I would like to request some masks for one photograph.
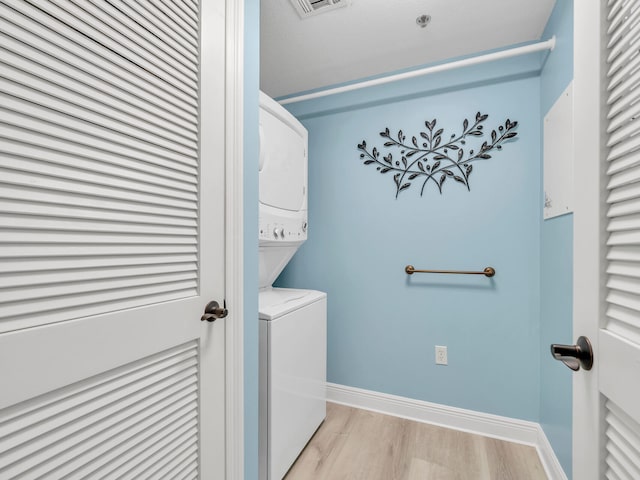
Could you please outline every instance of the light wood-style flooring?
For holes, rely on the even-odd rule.
[[[336,404],[328,403],[326,419],[289,471],[285,480],[436,480],[548,480],[534,447],[512,443]]]

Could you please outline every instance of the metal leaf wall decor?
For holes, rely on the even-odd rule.
[[[406,135],[400,130],[394,139],[388,127],[379,135],[386,139],[383,147],[399,149],[399,154],[395,159],[391,152],[384,156],[376,146],[369,151],[365,140],[357,146],[361,152],[360,157],[366,165],[375,165],[380,173],[384,174],[395,171],[393,178],[396,190],[396,199],[400,193],[415,184],[421,185],[420,193],[421,197],[428,183],[433,182],[442,195],[444,183],[448,180],[464,185],[470,191],[469,178],[473,170],[472,163],[492,158],[489,152],[502,149],[503,144],[517,136],[516,128],[519,122],[507,119],[504,123],[491,131],[491,141],[485,141],[472,149],[466,144],[475,137],[481,137],[485,134],[483,124],[489,115],[477,112],[474,123],[465,118],[462,124],[462,134],[451,134],[448,140],[443,139],[444,129],[440,128],[436,129],[437,119],[425,122],[426,131],[420,132],[418,137],[412,136],[410,143],[406,141]]]

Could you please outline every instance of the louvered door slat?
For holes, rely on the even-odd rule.
[[[614,45],[627,30],[621,29],[617,29],[614,27],[610,27],[607,32],[610,34],[609,45]],[[640,14],[640,10],[636,9],[636,10],[632,12],[629,16],[630,21],[635,22]],[[621,4],[623,0],[621,0]]]
[[[160,0],[167,7],[176,14],[192,25],[197,24],[198,16],[197,12],[193,10],[192,5],[189,5],[189,2],[185,1],[175,2],[171,2],[171,0]]]
[[[107,108],[101,108],[97,105],[98,113],[86,108],[87,104],[79,105],[75,96],[61,89],[57,91],[50,90],[45,93],[38,92],[35,88],[26,88],[22,85],[34,84],[38,82],[31,82],[32,77],[8,68],[3,72],[5,78],[18,84],[7,83],[3,86],[4,94],[0,99],[6,108],[15,110],[17,106],[22,111],[23,104],[11,99],[12,97],[20,99],[23,103],[25,99],[38,106],[31,109],[30,114],[37,118],[45,118],[53,113],[64,115],[71,119],[80,118],[92,125],[97,125],[118,133],[126,135],[148,143],[191,156],[196,154],[197,145],[194,141],[188,145],[179,137],[150,125],[145,125],[138,119],[121,114],[109,112]],[[111,118],[104,113],[111,114]]]
[[[184,209],[170,205],[155,205],[144,202],[134,202],[111,196],[99,196],[88,194],[70,198],[61,190],[48,190],[38,187],[32,187],[23,184],[11,185],[6,183],[0,191],[0,197],[11,210],[16,203],[28,205],[20,208],[31,210],[33,205],[42,205],[41,213],[48,208],[56,211],[56,215],[62,215],[61,209],[67,208],[67,216],[73,216],[76,211],[86,212],[91,211],[100,216],[118,215],[122,214],[125,222],[139,215],[142,223],[162,223],[166,217],[169,224],[192,225],[195,220],[196,210]],[[17,176],[13,178],[20,181],[21,177]],[[83,213],[78,215],[84,217]]]
[[[151,205],[160,208],[193,210],[197,208],[197,195],[193,192],[188,192],[148,184],[146,185],[127,181],[117,177],[86,175],[87,181],[82,180],[86,171],[80,171],[44,162],[25,161],[23,158],[0,153],[1,164],[0,169],[1,174],[0,181],[6,185],[36,188],[42,188],[46,194],[52,195],[58,192],[73,192],[80,195],[97,199],[107,199],[116,201],[127,201],[134,205],[138,203]],[[191,217],[193,212],[184,212],[182,216]],[[97,178],[96,182],[91,182],[91,177]],[[137,207],[132,207],[131,211],[138,211]],[[160,184],[159,180],[153,183]],[[136,176],[134,171],[131,176]]]
[[[627,136],[637,134],[640,129],[639,123],[634,116],[629,119],[623,125],[622,123],[615,128],[615,130],[609,138],[609,140],[607,143],[608,146],[615,144],[619,140]],[[640,60],[634,67],[637,68],[640,64]]]
[[[180,274],[187,278],[193,278],[193,272],[197,267],[197,263],[168,263],[161,265],[104,267],[98,271],[92,268],[81,269],[77,267],[59,272],[52,271],[48,273],[41,271],[30,274],[15,273],[11,274],[4,273],[0,279],[0,288],[13,289],[31,286],[35,287],[49,284],[53,281],[61,285],[98,280],[109,280],[133,278],[137,281],[140,276],[153,276],[157,278],[160,274],[165,281],[169,279],[169,274]],[[13,301],[19,298],[8,295],[0,294],[0,301]]]
[[[621,306],[634,311],[635,312],[640,312],[640,300],[635,295],[620,291],[612,291],[607,296],[607,302],[614,305]]]
[[[26,145],[20,142],[36,141],[40,138],[15,128],[11,129],[16,133],[15,141],[2,139],[2,134],[8,131],[0,125],[0,155],[5,161],[0,165],[8,171],[12,170],[16,172],[33,170],[40,171],[45,167],[53,172],[57,171],[66,173],[57,176],[61,178],[83,178],[88,175],[99,178],[103,177],[109,179],[96,181],[95,183],[112,185],[114,180],[134,179],[147,185],[169,187],[164,190],[173,192],[168,196],[176,196],[173,190],[194,192],[193,178],[182,171],[165,167],[161,165],[151,166],[145,171],[141,171],[142,163],[97,151],[93,158],[83,157],[51,149],[57,146],[62,149],[67,148],[81,154],[90,155],[91,147],[83,147],[76,149],[74,145],[59,142],[56,146],[49,141],[49,147],[33,145]],[[130,182],[129,189],[148,192],[148,186],[134,186],[136,182]],[[11,182],[2,178],[7,184]],[[55,190],[54,186],[47,190]],[[29,183],[23,185],[29,187]],[[173,175],[173,178],[166,178]]]
[[[633,57],[637,52],[628,50],[638,43],[638,25],[632,22],[637,19],[638,13],[636,10],[631,16],[620,18],[630,25],[627,29],[620,29],[616,30],[616,37],[611,40],[608,46],[610,50],[608,59],[609,65],[609,76],[614,71],[621,66],[621,60]],[[611,78],[609,87],[615,82]]]
[[[193,47],[197,47],[197,34],[187,25],[179,19],[167,12],[163,4],[156,0],[124,0],[131,8],[138,9],[143,16],[150,19],[155,23],[162,26],[170,31],[175,38],[180,38]]]
[[[30,478],[37,479],[49,475],[60,478],[76,470],[79,465],[90,467],[102,462],[102,453],[112,453],[111,461],[107,465],[111,468],[115,468],[125,461],[127,454],[146,456],[148,451],[152,446],[174,430],[183,426],[187,409],[183,404],[183,409],[174,414],[170,408],[166,414],[157,411],[153,417],[144,418],[137,423],[124,422],[106,430],[97,432],[95,440],[92,436],[84,442],[71,444],[67,442],[55,446],[61,449],[53,448],[45,450],[48,456],[40,455],[30,456],[27,463],[16,463],[15,472],[23,471],[31,465],[38,462],[35,467],[30,469],[24,479]],[[190,426],[195,425],[198,421],[194,411],[189,417]],[[188,399],[191,406],[196,400],[195,395]],[[105,435],[114,436],[105,440]],[[73,436],[74,441],[81,436]],[[139,420],[136,416],[131,420]]]
[[[158,9],[148,0],[119,0],[129,8],[137,13],[142,17],[147,19],[162,31],[166,31],[169,36],[189,51],[198,45],[195,37],[183,31],[178,27],[172,23],[172,19],[163,13],[162,9]]]
[[[71,307],[86,308],[90,305],[100,304],[139,297],[141,301],[146,296],[183,292],[187,291],[194,295],[197,289],[197,279],[194,272],[163,275],[151,275],[129,279],[95,280],[91,282],[66,284],[58,284],[49,287],[35,286],[31,297],[25,294],[20,295],[18,291],[10,290],[3,292],[0,302],[6,319],[11,319],[15,317],[24,317],[42,311],[50,312],[51,315]],[[26,299],[31,299],[30,305],[20,304]],[[33,295],[38,295],[37,300],[33,300]],[[139,286],[142,282],[145,286]]]
[[[197,57],[177,39],[166,33],[163,25],[152,21],[148,18],[140,14],[140,12],[131,7],[123,0],[113,0],[110,2],[111,8],[116,9],[125,15],[138,25],[144,28],[156,38],[160,40],[158,47],[167,49],[172,51],[175,58],[187,63],[192,62],[197,64]]]
[[[27,244],[25,245],[15,245],[3,246],[0,250],[0,258],[4,261],[11,261],[15,259],[29,259],[36,268],[39,264],[40,259],[49,259],[55,257],[62,261],[66,259],[74,259],[80,257],[95,257],[96,261],[100,262],[113,256],[125,255],[145,259],[149,256],[155,256],[159,260],[163,259],[165,254],[175,254],[196,255],[198,251],[197,245],[135,245],[127,244],[105,245],[76,245],[72,244],[58,245]]]
[[[156,39],[154,35],[145,35],[138,32],[140,25],[128,15],[108,3],[75,2],[78,6],[95,18],[97,25],[108,24],[112,32],[111,36],[125,47],[132,42],[134,46],[143,49],[142,54],[147,60],[152,60],[159,68],[166,69],[165,63],[169,65],[173,70],[167,73],[177,73],[182,77],[190,79],[190,83],[197,82],[197,57],[190,55],[181,55],[163,41]],[[121,41],[124,36],[127,41]]]
[[[197,17],[198,12],[197,3],[193,0],[184,0],[184,6],[191,9],[191,11],[195,13]]]
[[[11,229],[8,225],[5,232],[0,228],[0,243],[22,243],[37,244],[56,243],[60,244],[64,243],[69,244],[99,244],[106,243],[114,245],[119,243],[124,244],[139,244],[144,245],[163,244],[167,245],[176,244],[182,244],[186,245],[198,243],[191,237],[163,235],[152,235],[136,234],[120,235],[116,233],[105,233],[82,230],[82,226],[76,226],[77,230],[70,232],[48,230],[32,231],[25,229]]]
[[[607,174],[610,175],[618,173],[627,168],[637,166],[640,162],[640,152],[631,152],[631,153],[618,159],[609,162],[608,167]]]
[[[12,22],[23,30],[32,31],[44,41],[58,44],[72,53],[82,58],[89,58],[103,69],[110,70],[122,77],[128,82],[137,83],[150,94],[154,96],[166,95],[169,101],[191,115],[197,116],[197,103],[193,98],[196,92],[188,93],[163,80],[155,74],[137,66],[116,53],[109,48],[94,41],[75,29],[25,2],[18,0],[4,0],[11,8],[5,14],[10,17]],[[50,6],[50,2],[43,2],[42,5]],[[17,12],[24,13],[24,16],[15,14]],[[74,27],[73,19],[69,19]],[[75,24],[81,25],[76,19]],[[35,20],[28,19],[27,15]]]
[[[618,173],[612,174],[609,177],[609,182],[607,186],[610,190],[624,185],[636,183],[640,178],[640,166],[635,166],[633,167],[627,167],[622,171]]]
[[[611,232],[608,240],[607,245],[611,246],[629,244],[627,245],[636,244],[640,241],[640,231],[637,231],[632,231]]]
[[[607,231],[613,232],[614,231],[619,231],[640,229],[640,214],[633,214],[635,215],[621,216],[611,219],[607,228]]]
[[[169,415],[168,420],[174,423],[157,430],[142,430],[140,434],[117,444],[112,452],[110,452],[111,462],[105,463],[101,457],[97,459],[96,464],[102,463],[99,468],[89,473],[85,478],[114,478],[125,473],[133,467],[132,461],[139,461],[147,458],[155,453],[154,447],[160,442],[167,438],[171,440],[187,431],[182,440],[185,441],[190,439],[197,435],[197,431],[195,423],[195,418],[186,418],[182,416],[175,418],[174,415]],[[123,478],[132,478],[128,475]]]
[[[166,188],[160,185],[160,179],[154,179],[153,183],[143,183],[117,176],[95,174],[82,170],[43,162],[27,160],[23,158],[0,154],[0,158],[7,160],[4,168],[0,167],[3,172],[3,180],[8,184],[23,185],[35,176],[39,179],[30,184],[35,185],[39,183],[51,182],[51,188],[60,191],[67,191],[71,188],[77,187],[76,193],[82,192],[89,196],[107,198],[111,200],[123,200],[130,195],[128,202],[154,204],[160,206],[167,205],[195,210],[197,195],[190,186],[174,182],[166,182],[182,188]],[[133,171],[131,177],[145,178]],[[74,216],[70,214],[61,216]],[[135,212],[135,207],[130,209]]]
[[[140,452],[135,452],[132,459],[102,477],[106,480],[115,480],[121,478],[127,479],[148,478],[144,471],[153,466],[156,462],[186,445],[189,446],[196,446],[197,432],[197,426],[194,422],[180,427],[172,431],[165,432],[163,436],[156,439],[156,442],[145,451],[145,457],[141,457]]]
[[[136,157],[139,151],[149,160],[156,157],[191,166],[197,165],[196,155],[180,153],[145,142],[135,142],[136,149],[131,147],[131,138],[126,135],[93,124],[87,120],[82,120],[52,111],[43,109],[19,100],[2,99],[3,103],[0,113],[3,122],[12,126],[19,126],[45,138],[52,137],[65,138],[76,143],[86,146],[92,146],[109,151],[118,151],[130,157]]]
[[[637,312],[631,309],[618,305],[611,304],[608,308],[606,313],[609,318],[615,322],[622,325],[628,325],[635,329],[640,328],[640,321]]]
[[[127,71],[97,59],[91,62],[82,57],[83,51],[64,37],[45,39],[9,22],[1,14],[12,12],[0,5],[0,34],[3,52],[1,59],[4,68],[12,68],[33,77],[29,82],[30,87],[44,89],[45,93],[49,88],[61,88],[80,96],[84,104],[88,101],[113,107],[126,114],[135,115],[149,122],[184,135],[192,139],[197,139],[193,123],[194,116],[186,112],[181,104],[170,98],[165,99],[162,91],[152,86],[142,84]],[[110,96],[108,105],[98,92],[104,92]],[[44,27],[30,26],[34,32],[44,31]],[[45,78],[49,82],[46,86],[37,80]],[[0,76],[9,74],[3,70]],[[130,109],[130,105],[136,106],[135,110]]]
[[[640,89],[630,89],[628,88],[624,96],[619,96],[609,102],[610,108],[606,118],[610,118],[609,119],[617,115],[621,112],[630,107],[635,103],[640,96]],[[634,85],[632,81],[625,80],[625,84],[629,87]]]
[[[611,275],[620,275],[635,278],[640,278],[640,263],[634,263],[622,261],[610,261],[608,264],[607,273]]]
[[[198,478],[198,473],[196,469],[192,466],[188,464],[188,460],[185,460],[182,468],[170,471],[168,478],[178,478],[186,480],[194,480]]]
[[[197,445],[189,444],[185,446],[180,446],[168,455],[162,459],[157,463],[162,464],[169,462],[176,465],[176,472],[184,469],[193,470],[196,468],[197,450]],[[84,472],[74,473],[64,480],[70,480],[91,479],[95,473],[93,472],[89,475],[84,475]],[[137,478],[178,478],[182,479],[187,478],[183,475],[174,476],[168,475],[163,477],[154,475],[153,470]],[[129,474],[128,476],[121,478],[131,478]]]
[[[609,279],[607,283],[607,287],[618,291],[636,295],[640,292],[640,282],[638,279],[630,278],[626,276],[617,276],[613,274],[610,274]]]
[[[607,200],[610,204],[607,214],[609,218],[613,218],[617,216],[640,213],[640,197],[636,196],[640,190],[640,186],[636,183],[617,188],[609,192]]]
[[[193,460],[196,456],[198,447],[190,446],[176,453],[175,457],[157,463],[157,469],[149,472],[152,478],[185,478],[193,467]]]
[[[197,15],[192,14],[190,15],[187,14],[188,10],[177,4],[179,3],[169,0],[151,0],[151,3],[155,4],[157,8],[161,10],[165,16],[171,17],[174,22],[182,27],[185,31],[189,31],[193,34],[197,35]]]
[[[626,0],[609,0],[608,2],[609,8],[608,15],[608,19],[611,20],[620,10],[624,4]]]
[[[635,88],[636,84],[634,80],[630,78],[627,78],[616,86],[611,88],[609,95],[607,99],[607,104],[611,105],[622,100],[623,104],[618,108],[624,108],[625,104],[628,104],[628,102],[620,99],[626,96],[633,95],[636,99],[639,94]]]
[[[640,112],[640,105],[635,104],[622,111],[619,115],[611,116],[607,130],[609,133],[630,121],[634,120]]]
[[[138,267],[148,265],[155,266],[161,259],[166,266],[177,264],[192,264],[197,262],[197,256],[193,254],[171,255],[152,255],[140,256],[130,255],[126,256],[116,255],[101,257],[86,257],[78,254],[76,258],[71,256],[63,258],[28,259],[24,260],[19,258],[5,259],[0,264],[0,274],[5,275],[23,273],[21,274],[37,273],[46,275],[49,271],[59,271],[63,273],[68,270],[79,271],[96,269],[126,267]]]
[[[77,43],[106,57],[108,56],[114,63],[121,64],[132,63],[140,66],[143,70],[142,76],[148,77],[155,76],[155,83],[172,95],[182,96],[183,100],[197,108],[197,103],[191,98],[197,94],[197,83],[195,79],[188,79],[182,72],[172,69],[165,59],[162,69],[148,59],[148,53],[141,50],[135,44],[111,29],[109,25],[94,18],[86,12],[67,0],[51,0],[37,5],[50,18],[46,25],[54,25],[58,22],[65,25],[73,26],[74,34],[70,32],[66,35],[75,37]],[[5,0],[11,7],[17,10],[22,10],[19,0]],[[52,18],[57,20],[52,22]]]
[[[121,221],[117,222],[107,221],[98,219],[94,220],[87,219],[78,226],[78,218],[65,218],[61,217],[53,218],[45,216],[26,215],[0,214],[0,225],[11,225],[11,229],[46,231],[67,232],[110,233],[141,235],[186,236],[191,240],[197,233],[197,227],[187,227],[133,223]]]
[[[171,227],[180,227],[197,228],[197,222],[191,218],[172,217],[165,215],[152,215],[141,213],[102,209],[98,212],[94,208],[66,205],[43,205],[36,202],[13,200],[5,200],[0,197],[0,211],[12,215],[54,217],[77,220],[92,220],[98,218],[105,222],[114,222],[118,221],[131,224],[154,225],[159,225]]]
[[[625,46],[622,52],[611,65],[608,72],[610,86],[614,87],[620,83],[626,78],[628,74],[636,68],[640,62],[640,58],[638,54],[637,48],[640,43],[640,39],[637,38],[638,32],[632,32],[636,39],[635,41]]]
[[[198,362],[197,342],[193,342],[135,362],[61,390],[47,394],[27,405],[16,407],[0,418],[0,452],[3,459],[0,478],[13,478],[19,475],[21,479],[58,478],[68,475],[72,478],[99,478],[96,473],[122,470],[134,457],[137,465],[149,461],[162,448],[196,444],[198,436],[197,366]],[[197,466],[197,457],[186,455],[192,468]]]
[[[636,137],[624,137],[624,140],[622,140],[613,145],[609,152],[607,159],[610,161],[621,157],[640,148],[640,138]]]
[[[71,419],[80,417],[77,410],[84,405],[91,412],[91,400],[95,397],[102,397],[111,394],[114,398],[118,398],[119,391],[124,388],[130,393],[148,387],[168,376],[162,374],[172,367],[188,363],[187,367],[191,368],[194,364],[190,362],[196,355],[194,344],[186,344],[154,355],[143,362],[137,362],[84,382],[80,385],[70,388],[60,390],[56,396],[44,397],[37,402],[3,411],[2,427],[4,435],[15,435],[19,432],[27,431],[23,424],[25,417],[29,417],[28,424],[37,425],[49,418],[55,417],[57,422],[54,427],[65,423],[63,415],[69,415]],[[182,375],[174,379],[173,385],[178,385],[193,372],[184,373],[184,369],[181,369]],[[174,393],[168,390],[167,395]]]
[[[157,431],[147,430],[144,432],[151,434],[145,438],[141,436],[113,444],[109,444],[110,449],[101,455],[88,462],[81,456],[75,458],[56,469],[53,473],[57,476],[66,480],[81,479],[104,478],[96,476],[103,473],[103,470],[113,469],[117,468],[128,459],[132,455],[146,454],[145,449],[146,443],[150,443],[161,441],[163,437],[171,433],[171,428],[175,429],[183,427],[184,422],[188,422],[186,425],[188,428],[195,424],[197,420],[195,416],[181,417],[175,417],[171,415],[163,419],[163,422],[175,422],[170,428],[158,429]],[[197,464],[194,457],[191,465]],[[138,477],[141,478],[150,478],[148,477]]]
[[[122,144],[118,145],[111,142],[89,137],[81,133],[54,126],[53,124],[35,120],[31,118],[11,113],[16,125],[0,124],[0,138],[5,145],[13,143],[20,143],[50,150],[54,153],[58,153],[98,159],[105,156],[114,163],[132,161],[145,162],[179,172],[192,173],[196,171],[193,160],[183,156],[177,161],[173,158],[165,158],[134,149],[131,145]],[[163,157],[171,156],[168,154]]]
[[[150,267],[139,269],[143,272],[128,277],[126,268],[121,270],[122,275],[112,274],[96,275],[84,274],[89,279],[83,280],[81,275],[75,278],[61,274],[55,284],[39,284],[31,285],[25,282],[37,296],[49,305],[60,305],[59,297],[68,296],[76,298],[92,296],[102,292],[111,294],[116,297],[125,294],[127,289],[137,287],[142,280],[145,284],[145,288],[154,287],[164,290],[169,285],[180,285],[195,288],[196,275],[192,268],[185,270],[162,266],[155,270]],[[21,305],[12,305],[27,301],[31,297],[23,291],[20,284],[13,286],[9,281],[6,290],[0,293],[0,304],[5,304],[7,317],[18,315],[23,315],[29,312],[29,308]]]
[[[605,414],[607,443],[607,463],[620,478],[631,479],[640,478],[640,450],[637,445],[640,445],[640,425],[631,418],[621,409],[609,400],[606,404],[606,416]]]
[[[634,6],[632,2],[626,2],[610,21],[608,31],[609,34],[615,32],[622,35],[620,37],[629,39],[630,37],[629,33],[634,31],[637,26],[633,21],[629,21],[629,13],[633,8]],[[607,62],[611,63],[616,56],[621,52],[625,45],[624,40],[618,41],[612,36],[608,44],[608,55]]]
[[[40,167],[36,167],[39,171],[42,165],[46,165],[49,169],[66,167],[66,171],[76,171],[80,175],[98,175],[118,179],[128,179],[147,184],[192,192],[196,190],[193,184],[193,175],[181,170],[192,170],[188,167],[173,164],[181,169],[163,167],[162,165],[147,165],[143,162],[119,156],[111,155],[96,151],[95,155],[91,158],[59,152],[43,147],[16,142],[7,139],[2,142],[2,151],[6,157],[14,158],[13,162],[21,161],[23,166],[30,162]],[[92,150],[86,146],[83,150],[89,155]],[[130,187],[134,189],[147,191],[144,187]],[[6,167],[11,166],[15,169],[21,169],[7,162]],[[104,180],[98,183],[106,183]],[[29,168],[20,168],[24,170]]]
[[[607,260],[621,260],[631,262],[640,262],[640,246],[635,245],[633,246],[626,246],[614,247],[609,249],[607,255]]]
[[[37,470],[51,471],[80,458],[90,452],[96,459],[100,453],[114,449],[129,441],[133,444],[143,438],[147,439],[162,431],[166,431],[168,427],[182,424],[186,406],[191,405],[197,397],[194,385],[187,391],[165,397],[151,392],[142,404],[135,404],[127,410],[120,410],[113,414],[113,406],[110,410],[111,415],[103,414],[99,410],[78,421],[66,424],[56,429],[50,428],[31,439],[36,441],[27,442],[7,455],[4,460],[12,465],[10,470],[19,471],[38,466]]]

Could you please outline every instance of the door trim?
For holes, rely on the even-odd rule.
[[[225,136],[225,183],[226,187],[225,202],[225,296],[231,311],[226,324],[226,372],[225,376],[226,388],[226,478],[244,478],[244,403],[243,374],[244,370],[243,327],[244,317],[243,304],[244,300],[243,281],[243,246],[244,242],[243,217],[243,98],[244,84],[243,79],[244,67],[244,1],[226,0],[226,26],[227,34],[226,49]]]
[[[588,480],[601,478],[599,442],[593,440],[601,435],[600,400],[597,386],[599,371],[599,347],[598,336],[600,321],[603,317],[603,299],[604,289],[600,279],[605,278],[603,257],[601,224],[604,215],[602,175],[604,152],[601,123],[602,101],[601,85],[603,73],[601,68],[603,19],[601,2],[574,2],[574,103],[574,172],[573,309],[573,324],[574,338],[584,335],[591,340],[594,351],[594,368],[590,371],[582,370],[573,374],[573,477]]]

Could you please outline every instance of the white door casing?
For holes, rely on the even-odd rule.
[[[16,448],[0,462],[0,476],[23,473],[28,476],[114,471],[137,479],[152,474],[225,478],[225,462],[231,479],[242,473],[241,362],[241,328],[225,328],[225,319],[209,324],[198,321],[205,303],[212,298],[226,297],[240,303],[241,249],[237,246],[242,214],[229,220],[224,201],[238,197],[241,172],[236,166],[241,136],[237,132],[241,103],[240,86],[233,82],[239,75],[241,8],[226,12],[223,0],[203,2],[201,18],[206,27],[198,37],[198,3],[143,2],[88,5],[59,0],[31,5],[26,2],[4,1],[2,16],[2,152],[1,198],[4,224],[0,236],[4,267],[0,330],[0,420],[5,428],[0,450]],[[224,231],[233,243],[226,246],[232,269],[225,270]],[[194,123],[200,110],[200,166],[196,165],[198,124]],[[199,44],[204,60],[199,79],[196,64]],[[156,95],[147,103],[140,90]],[[197,80],[203,85],[198,109]],[[225,129],[225,114],[235,120]],[[141,24],[152,36],[139,35]],[[225,48],[226,29],[231,33]]]
[[[605,2],[574,2],[574,93],[575,179],[574,248],[574,337],[584,335],[590,338],[594,348],[594,369],[573,374],[573,477],[587,480],[605,478],[638,478],[640,471],[640,385],[638,378],[640,363],[640,312],[638,301],[637,249],[639,244],[637,221],[637,154],[634,144],[638,128],[633,109],[637,80],[631,79],[638,59],[632,32],[629,36],[629,24],[636,24],[640,13],[640,2],[634,0]]]

